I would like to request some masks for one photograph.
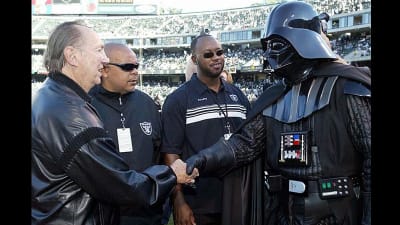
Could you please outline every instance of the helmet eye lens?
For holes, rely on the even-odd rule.
[[[276,70],[290,64],[295,51],[291,46],[290,43],[285,40],[281,38],[276,38],[276,37],[267,41],[267,48],[263,55],[270,65],[272,69]]]
[[[280,39],[272,39],[268,41],[268,49],[271,51],[280,51],[284,50],[289,47],[288,43],[287,43],[284,41]]]
[[[269,44],[269,48],[272,50],[278,51],[282,50],[285,46],[285,44],[281,42],[270,42]]]

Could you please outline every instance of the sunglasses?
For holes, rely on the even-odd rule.
[[[120,68],[124,71],[128,72],[133,70],[134,69],[138,69],[139,67],[139,63],[137,64],[129,63],[123,64],[111,63],[107,63],[107,65],[112,65],[116,66]]]
[[[214,56],[214,52],[207,52],[203,54],[203,57],[206,58],[212,58]],[[224,54],[224,50],[222,49],[218,50],[215,52],[215,55],[220,56]]]

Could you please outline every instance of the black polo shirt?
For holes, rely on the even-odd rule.
[[[195,75],[187,82],[186,82],[167,97],[164,103],[162,111],[162,125],[163,127],[161,152],[173,154],[179,154],[183,160],[203,149],[209,147],[225,134],[229,132],[227,126],[229,122],[231,133],[246,117],[247,112],[250,108],[250,104],[247,98],[239,88],[223,81],[219,92],[215,93],[204,84]],[[196,181],[196,189],[185,186],[184,191],[185,199],[195,213],[217,213],[221,211],[222,182],[219,178],[203,177],[200,174],[200,178]]]
[[[93,98],[91,103],[95,106],[104,123],[104,127],[113,139],[116,145],[118,152],[119,150],[117,132],[117,128],[122,128],[121,115],[123,115],[125,127],[130,128],[133,151],[129,152],[121,152],[121,155],[128,164],[130,168],[140,172],[146,169],[150,166],[159,163],[154,160],[158,150],[161,137],[161,123],[160,114],[155,103],[151,97],[145,93],[139,90],[135,90],[126,94],[122,95],[105,90],[102,86],[98,85],[90,90],[90,94]]]

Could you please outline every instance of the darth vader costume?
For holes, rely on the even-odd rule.
[[[252,163],[256,160],[262,160],[255,177],[262,180],[262,187],[253,185],[252,203],[253,211],[246,224],[296,225],[339,224],[351,225],[371,223],[371,108],[370,73],[364,69],[336,62],[336,56],[321,36],[321,22],[318,14],[307,2],[291,1],[279,5],[274,8],[267,19],[264,36],[261,40],[264,52],[265,68],[282,78],[281,82],[265,90],[255,103],[246,120],[227,141],[223,137],[212,146],[191,157],[186,161],[188,173],[197,167],[202,175],[222,176],[233,169]],[[256,210],[261,206],[262,210]]]

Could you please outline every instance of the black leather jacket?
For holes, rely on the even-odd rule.
[[[128,169],[128,166],[119,155],[112,140],[103,129],[103,124],[94,108],[90,103],[90,98],[78,85],[63,74],[58,73],[50,75],[32,103],[32,128],[31,201],[31,224],[74,224],[96,225],[101,224],[108,225],[117,224],[119,219],[118,209],[120,205],[152,205],[161,198],[166,198],[176,183],[176,177],[172,169],[164,165],[158,165],[150,167],[141,173]]]

